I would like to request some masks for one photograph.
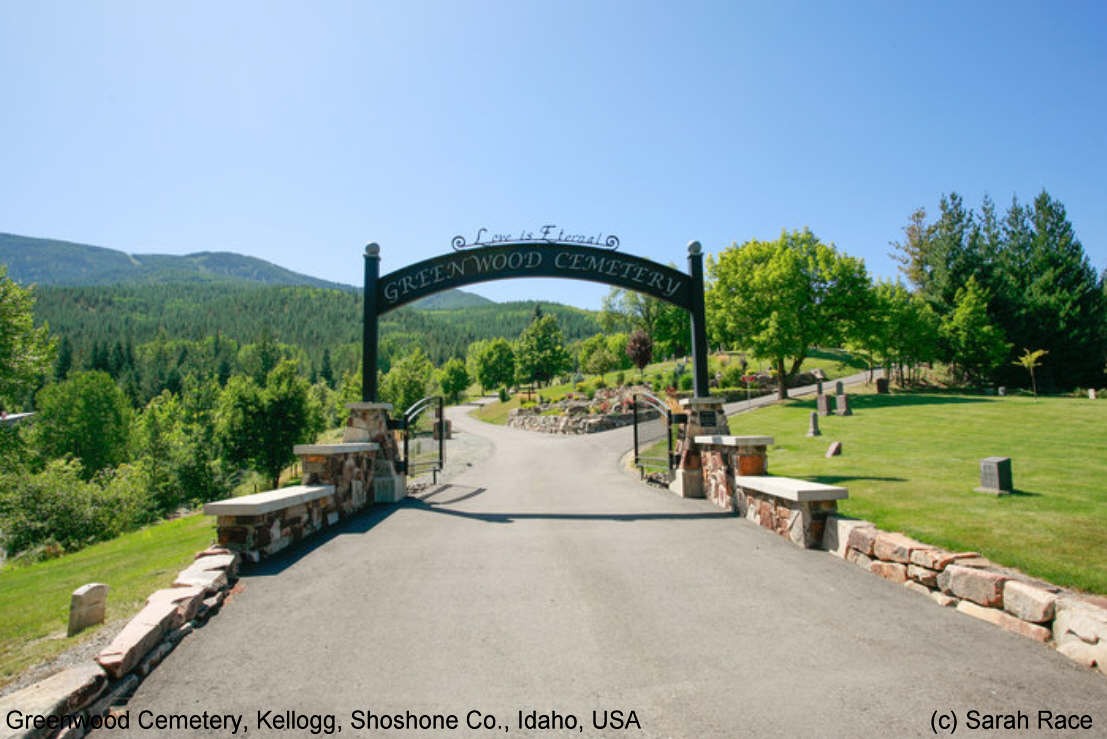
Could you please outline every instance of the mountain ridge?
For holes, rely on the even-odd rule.
[[[93,287],[118,285],[171,284],[245,284],[314,287],[358,292],[361,287],[328,281],[293,271],[262,259],[227,251],[199,251],[184,255],[141,253],[132,254],[111,248],[58,239],[32,237],[0,232],[0,264],[7,264],[9,277],[20,283],[57,287]],[[413,307],[419,310],[452,310],[494,305],[495,301],[461,290],[447,290],[416,302]]]

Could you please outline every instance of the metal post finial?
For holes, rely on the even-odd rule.
[[[702,246],[698,240],[693,240],[688,243],[688,252],[691,254],[700,254],[702,250]]]
[[[380,251],[380,246],[376,242],[372,242],[365,246],[365,255],[369,257],[379,257]]]

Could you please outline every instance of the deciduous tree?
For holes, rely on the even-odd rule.
[[[780,398],[787,398],[786,379],[799,370],[810,348],[815,345],[832,346],[840,343],[854,331],[852,322],[869,310],[869,279],[862,261],[840,253],[832,246],[821,242],[806,227],[803,231],[783,232],[778,240],[766,242],[755,240],[725,249],[717,258],[709,257],[708,266],[711,282],[706,294],[708,329],[713,341],[750,349],[755,356],[771,361],[776,372]]]

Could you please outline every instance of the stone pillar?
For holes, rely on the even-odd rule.
[[[668,489],[682,497],[704,498],[700,451],[696,441],[696,436],[707,435],[727,435],[729,431],[724,410],[725,398],[708,396],[682,399],[680,404],[687,416],[681,437],[679,466],[674,472],[674,479]]]
[[[379,445],[380,450],[374,463],[373,484],[374,490],[373,501],[378,502],[394,502],[406,497],[406,474],[399,470],[400,456],[394,433],[388,426],[389,414],[392,409],[392,404],[362,401],[346,404],[349,414],[343,435],[343,442],[372,442]]]

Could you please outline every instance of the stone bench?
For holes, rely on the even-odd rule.
[[[704,496],[720,507],[730,510],[735,509],[733,477],[743,475],[763,475],[768,471],[767,447],[774,443],[774,437],[764,436],[697,435],[694,440],[700,452]]]
[[[217,531],[219,544],[240,553],[254,561],[277,552],[329,525],[337,522],[339,518],[335,487],[331,485],[299,485],[205,504],[204,514],[217,516]]]
[[[794,543],[805,548],[817,548],[821,546],[827,516],[836,514],[838,500],[848,499],[847,488],[785,477],[751,476],[734,476],[736,510],[740,515],[788,538]]]

